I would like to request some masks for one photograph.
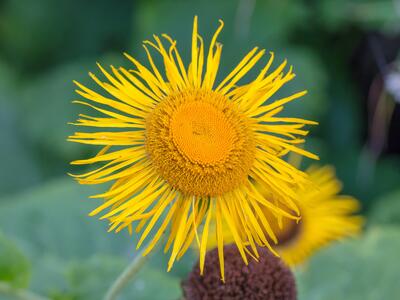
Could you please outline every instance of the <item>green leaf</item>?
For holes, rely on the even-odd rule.
[[[69,292],[69,287],[66,275],[66,270],[70,260],[57,256],[46,251],[41,254],[43,255],[37,255],[32,261],[32,275],[30,287],[31,290],[56,300],[70,300],[74,299]]]
[[[78,185],[72,178],[67,177],[49,182],[37,188],[29,190],[21,194],[0,200],[0,226],[6,234],[13,237],[26,251],[32,258],[48,253],[54,256],[61,257],[65,260],[79,258],[89,257],[96,252],[119,254],[125,253],[129,249],[133,250],[132,239],[125,230],[119,234],[107,233],[107,222],[99,220],[95,217],[89,217],[88,213],[100,204],[101,200],[88,199],[88,196],[100,192],[100,190],[92,187]]]
[[[34,160],[30,146],[20,127],[21,121],[21,115],[16,104],[18,98],[15,91],[16,90],[15,75],[7,66],[0,61],[0,140],[1,141],[0,153],[2,168],[3,172],[0,172],[0,195],[8,194],[17,191],[23,187],[31,186],[40,180],[40,172],[37,164]]]
[[[125,294],[130,296],[124,299],[130,299],[135,296],[139,299],[146,300],[163,299],[170,300],[174,300],[179,299],[181,294],[180,283],[180,279],[176,277],[170,276],[166,271],[162,270],[153,269],[149,267],[145,267],[139,272],[136,280],[134,280],[132,288]]]
[[[78,185],[72,178],[61,178],[15,196],[9,197],[0,201],[0,226],[7,235],[13,238],[29,257],[32,262],[32,278],[31,289],[42,294],[54,296],[56,298],[68,291],[68,284],[65,278],[65,270],[71,260],[84,260],[90,257],[95,253],[122,255],[134,251],[132,238],[125,231],[119,234],[107,233],[106,222],[88,216],[89,212],[99,204],[99,200],[87,199],[90,195],[101,191],[92,188]]]
[[[341,29],[343,27],[353,25],[355,24],[369,30],[397,30],[398,22],[398,14],[396,4],[396,2],[389,0],[334,0],[324,0],[316,2],[318,3],[319,19],[329,28],[335,30]]]
[[[34,159],[29,144],[21,133],[18,126],[19,122],[15,109],[12,104],[2,102],[0,89],[0,140],[2,141],[0,149],[1,164],[2,172],[0,172],[0,196],[13,193],[18,191],[22,188],[28,187],[38,183],[41,177],[37,162]]]
[[[398,258],[400,251],[400,227],[378,227],[370,229],[362,238],[347,241],[329,248],[317,254],[311,260],[305,267],[296,274],[300,300],[335,300],[339,299],[358,300],[370,300],[393,299],[400,293],[400,287],[398,283],[398,272],[400,265]]]
[[[100,255],[96,255],[85,261],[77,261],[70,264],[67,270],[67,276],[69,284],[69,293],[75,296],[75,300],[96,300],[102,298],[111,284],[124,269],[128,265],[128,260],[117,257]],[[158,299],[175,300],[179,298],[180,294],[180,286],[179,279],[164,271],[157,270],[152,268],[146,263],[142,268],[122,292],[121,299],[132,299],[151,300]]]
[[[1,4],[0,19],[0,32],[1,52],[13,65],[25,75],[39,70],[41,71],[53,65],[62,61],[91,56],[96,56],[111,50],[120,50],[124,48],[131,35],[129,28],[132,20],[133,1],[120,1],[117,6],[107,0],[98,0],[94,9],[92,3],[75,0],[38,0],[34,2],[27,0],[8,0]]]
[[[0,226],[8,235],[13,237],[21,248],[28,254],[33,266],[32,290],[44,294],[53,296],[58,299],[76,296],[70,292],[76,290],[80,293],[79,279],[68,282],[65,277],[65,270],[69,270],[68,274],[80,266],[89,263],[88,267],[100,268],[102,259],[93,257],[93,255],[114,257],[109,261],[104,259],[104,269],[111,265],[109,277],[101,279],[98,289],[108,286],[123,269],[127,262],[127,258],[133,256],[136,252],[135,247],[137,236],[130,236],[126,231],[116,234],[107,232],[107,222],[88,216],[89,212],[102,202],[101,200],[87,199],[89,195],[102,192],[98,189],[79,185],[70,178],[60,178],[35,189],[29,190],[19,195],[0,200]],[[146,284],[150,281],[153,286],[158,277],[167,276],[166,282],[167,286],[171,275],[174,281],[185,276],[195,260],[194,251],[190,251],[181,261],[177,262],[169,274],[166,270],[168,255],[163,253],[159,246],[148,262],[150,270],[145,272]],[[92,290],[91,286],[96,286],[87,278],[82,293],[86,295],[86,289]],[[69,264],[76,261],[72,270]],[[106,271],[96,271],[105,275]]]
[[[30,277],[31,266],[28,260],[13,242],[6,238],[5,235],[0,232],[0,281],[8,282],[13,286],[18,288],[27,287],[29,283]]]
[[[372,208],[369,215],[368,220],[370,224],[381,225],[400,225],[400,189],[395,191],[387,194],[379,198],[375,201],[375,205]]]

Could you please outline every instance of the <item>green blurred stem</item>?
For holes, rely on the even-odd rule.
[[[16,288],[9,284],[10,283],[0,281],[0,295],[6,295],[11,297],[15,299],[24,300],[50,300],[50,299],[33,293],[27,290],[21,289]]]
[[[143,256],[143,251],[140,251],[133,260],[120,275],[110,287],[105,295],[104,300],[116,300],[119,294],[123,289],[132,279],[138,272],[148,259],[148,255]],[[146,249],[145,247],[142,249]]]

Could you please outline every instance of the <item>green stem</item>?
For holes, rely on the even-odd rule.
[[[0,281],[0,294],[10,296],[16,299],[23,300],[51,300],[47,298],[33,293],[27,290],[21,289],[16,288],[9,284],[10,283]]]
[[[116,300],[118,295],[132,278],[134,277],[145,263],[147,260],[148,256],[143,256],[143,252],[139,252],[133,260],[119,276],[110,287],[107,292],[104,298],[104,300]]]

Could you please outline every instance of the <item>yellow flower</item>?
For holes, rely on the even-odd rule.
[[[354,215],[360,208],[360,203],[354,198],[350,196],[339,195],[341,188],[341,183],[335,176],[334,168],[328,166],[319,168],[315,167],[310,168],[307,172],[317,188],[309,188],[299,192],[299,197],[297,202],[301,216],[300,222],[296,223],[286,218],[287,224],[283,224],[282,228],[286,233],[282,232],[286,237],[277,247],[277,251],[288,265],[295,265],[305,261],[318,250],[331,243],[346,237],[350,237],[358,234],[361,230],[363,223],[363,218],[358,215]]]
[[[76,165],[102,163],[100,167],[85,174],[75,176],[80,184],[113,183],[107,192],[92,197],[106,200],[90,216],[108,210],[101,218],[110,220],[110,230],[119,231],[127,227],[132,233],[132,225],[137,223],[136,232],[142,232],[137,247],[141,246],[146,238],[151,239],[143,255],[149,254],[166,229],[170,227],[165,249],[171,252],[168,269],[184,254],[195,238],[200,249],[200,267],[203,271],[210,221],[216,222],[216,233],[221,265],[221,276],[224,277],[223,251],[224,238],[221,223],[226,223],[243,259],[247,263],[247,254],[258,257],[256,245],[270,246],[269,240],[277,240],[268,221],[260,212],[266,209],[276,214],[296,219],[294,215],[285,211],[261,195],[256,185],[260,185],[279,196],[281,204],[298,214],[294,200],[296,196],[295,189],[308,183],[307,175],[284,161],[282,157],[291,151],[317,160],[316,156],[297,146],[305,142],[301,137],[308,133],[303,127],[314,122],[295,118],[277,117],[287,103],[304,95],[305,91],[274,101],[269,100],[281,87],[295,76],[291,68],[285,73],[286,61],[268,74],[274,57],[273,53],[256,78],[244,84],[239,82],[263,56],[265,51],[254,47],[220,83],[216,83],[222,47],[217,38],[223,27],[222,20],[211,41],[208,51],[205,52],[203,40],[198,33],[196,16],[194,20],[190,65],[186,69],[177,48],[177,42],[165,34],[161,35],[169,45],[165,47],[159,36],[154,36],[154,42],[145,41],[143,45],[147,55],[149,67],[145,66],[129,55],[125,54],[134,66],[133,70],[111,67],[111,73],[98,66],[108,81],[103,82],[90,72],[91,77],[106,93],[100,94],[76,82],[78,88],[77,93],[87,100],[76,102],[90,107],[101,116],[81,115],[75,125],[103,129],[86,133],[78,132],[68,138],[73,142],[103,146],[99,153],[92,158],[71,162]],[[162,57],[165,74],[160,71],[153,60],[150,48],[155,49]],[[251,248],[245,246],[248,240]]]
[[[270,222],[270,224],[278,239],[278,243],[275,249],[281,257],[288,265],[293,266],[301,263],[305,261],[312,255],[323,247],[333,242],[343,238],[353,236],[359,233],[364,222],[362,217],[354,214],[360,209],[360,205],[358,201],[352,197],[339,195],[341,188],[341,184],[335,176],[334,168],[328,166],[322,167],[312,167],[307,170],[312,183],[307,188],[298,190],[298,197],[296,201],[302,218],[299,222],[283,217],[277,217],[268,210],[264,210],[264,215]],[[227,244],[234,240],[227,230],[225,234]],[[211,240],[209,244],[209,248],[215,247],[217,241]],[[262,193],[267,196],[269,191],[263,190]]]

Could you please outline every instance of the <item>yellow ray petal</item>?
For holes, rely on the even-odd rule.
[[[202,276],[204,269],[205,257],[206,253],[208,238],[209,226],[211,218],[213,211],[213,206],[211,205],[208,210],[207,216],[203,230],[200,247],[200,273]]]

